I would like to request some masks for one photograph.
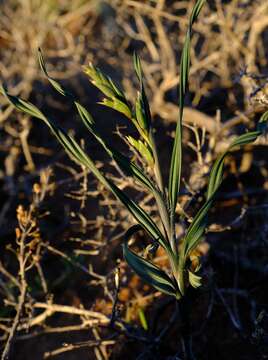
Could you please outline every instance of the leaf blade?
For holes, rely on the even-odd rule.
[[[64,88],[63,86],[54,79],[50,77],[46,68],[45,62],[40,47],[38,51],[39,64],[44,74],[53,87],[57,91],[62,95],[66,97],[74,104],[81,119],[85,126],[100,144],[111,158],[115,160],[118,165],[128,176],[132,176],[140,183],[153,193],[155,197],[159,198],[158,191],[150,180],[139,167],[132,162],[125,156],[117,151],[112,147],[108,145],[106,141],[101,137],[96,128],[94,121],[92,117],[85,107],[83,106],[77,101],[72,93]]]
[[[178,296],[177,291],[172,280],[166,273],[151,262],[146,260],[129,249],[127,243],[130,237],[136,232],[140,230],[139,225],[135,225],[128,230],[125,235],[125,241],[123,245],[123,255],[126,261],[131,268],[147,283],[159,291],[169,295],[177,297]]]
[[[168,189],[170,202],[171,212],[171,217],[174,218],[181,179],[182,155],[182,129],[183,111],[185,99],[186,89],[187,91],[189,73],[190,63],[190,48],[192,27],[198,16],[206,0],[198,0],[195,5],[192,11],[186,36],[185,41],[182,52],[180,66],[180,75],[179,98],[179,119],[177,123],[175,137],[172,152],[170,168],[169,175],[169,187]]]

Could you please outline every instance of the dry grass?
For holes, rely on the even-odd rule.
[[[0,118],[1,199],[0,220],[1,247],[0,266],[0,324],[3,358],[18,360],[28,359],[33,348],[37,348],[36,359],[55,357],[61,359],[87,358],[106,359],[149,359],[158,353],[159,359],[181,358],[183,350],[179,341],[180,326],[177,313],[172,313],[169,300],[140,282],[128,269],[122,259],[121,247],[122,235],[129,222],[127,212],[81,167],[71,165],[55,145],[47,146],[45,130],[28,118],[16,114],[1,97]],[[49,70],[52,76],[63,81],[71,79],[84,96],[83,101],[91,105],[92,93],[84,90],[84,81],[76,75],[80,67],[73,64],[83,64],[90,60],[116,70],[112,75],[122,81],[129,98],[134,99],[132,52],[138,50],[143,63],[149,97],[155,122],[163,132],[172,134],[178,114],[177,96],[179,59],[189,13],[194,1],[157,1],[113,0],[102,4],[98,1],[17,1],[0,2],[0,77],[14,93],[27,98],[33,98],[32,89],[43,89],[36,54],[37,46],[41,45],[51,66]],[[198,359],[207,359],[204,348],[216,356],[212,346],[218,349],[223,359],[265,358],[267,351],[267,239],[267,139],[241,153],[234,153],[229,163],[224,191],[220,195],[204,242],[198,250],[203,256],[205,282],[199,300],[191,299],[199,310],[192,317],[193,346]],[[234,136],[246,127],[252,129],[261,112],[267,108],[267,85],[268,64],[267,50],[268,4],[261,0],[234,0],[223,2],[218,0],[209,2],[194,29],[190,89],[185,116],[184,144],[190,165],[184,169],[184,188],[180,199],[185,208],[176,211],[190,222],[194,212],[192,198],[202,202],[208,169],[215,156],[229,145]],[[98,158],[98,168],[106,167],[115,183],[123,190],[134,186],[110,165],[91,139],[85,138],[85,146]],[[137,186],[135,196],[146,211],[154,211],[151,196],[146,197]],[[165,267],[167,260],[159,250],[154,260]],[[101,121],[103,128],[116,117],[112,112],[110,117]],[[160,135],[164,158],[170,142],[164,142]],[[71,116],[67,111],[63,120],[65,127],[70,124]],[[97,120],[103,116],[103,110],[97,108]],[[150,331],[144,330],[143,312]],[[144,239],[136,237],[137,250]],[[53,102],[55,115],[60,104]],[[125,132],[122,125],[116,132]]]

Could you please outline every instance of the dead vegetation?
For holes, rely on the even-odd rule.
[[[84,168],[71,165],[54,142],[47,145],[47,131],[27,117],[20,115],[0,97],[1,163],[0,175],[1,189],[0,324],[2,347],[2,359],[20,360],[32,357],[32,349],[38,347],[35,359],[51,358],[66,359],[84,358],[109,359],[152,359],[157,355],[159,359],[184,359],[183,345],[180,341],[180,313],[174,310],[172,301],[155,292],[132,274],[122,259],[121,245],[123,234],[131,220],[123,208]],[[84,80],[78,76],[79,64],[86,64],[90,60],[105,66],[123,85],[129,98],[133,100],[136,87],[133,77],[132,54],[135,49],[142,59],[151,109],[157,128],[173,136],[178,113],[179,60],[188,18],[194,1],[155,1],[113,0],[109,2],[91,1],[16,1],[0,2],[0,77],[16,95],[33,99],[33,90],[44,89],[36,54],[37,46],[42,47],[51,65],[49,74],[63,82],[71,80],[90,111],[92,92],[85,89]],[[267,195],[268,183],[267,160],[267,139],[263,139],[241,152],[234,152],[228,164],[223,190],[219,195],[204,242],[197,251],[203,256],[204,282],[198,298],[190,294],[189,301],[197,310],[190,318],[193,347],[197,359],[209,359],[221,355],[220,359],[266,359],[268,350],[267,339]],[[183,189],[177,214],[182,215],[185,223],[190,222],[194,213],[193,200],[203,201],[208,172],[213,159],[230,144],[234,137],[246,128],[253,129],[262,112],[267,109],[267,52],[268,4],[264,1],[238,0],[224,1],[208,1],[194,30],[191,54],[190,90],[186,100],[184,138],[185,153],[190,165],[183,168]],[[99,168],[107,168],[112,179],[123,190],[134,186],[110,163],[91,138],[84,138],[83,145],[97,157]],[[44,109],[48,103],[56,112],[59,107],[65,112],[64,126],[75,128],[72,113],[59,102],[51,100],[52,96],[43,97],[35,99]],[[136,184],[135,197],[147,212],[155,210],[151,196],[145,197]],[[97,107],[96,114],[101,126],[116,119],[114,112],[102,121],[104,111]],[[171,143],[160,138],[156,140],[162,145],[164,164]],[[164,267],[168,260],[159,249],[153,259]],[[137,251],[145,240],[137,236],[135,242]],[[125,123],[120,119],[120,126],[112,131],[124,132]]]

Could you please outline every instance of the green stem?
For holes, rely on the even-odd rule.
[[[177,253],[176,248],[174,242],[172,239],[171,229],[169,215],[167,207],[167,203],[165,197],[165,192],[163,179],[162,172],[160,166],[160,164],[158,152],[154,137],[153,130],[150,130],[149,137],[151,147],[153,152],[154,162],[154,171],[157,185],[158,185],[161,194],[157,197],[156,198],[157,205],[159,210],[161,220],[163,224],[164,229],[167,235],[169,241],[171,245],[173,252]]]
[[[170,228],[169,226],[170,232],[170,241],[171,247],[175,254],[178,255],[178,250],[176,240],[175,225],[174,216],[173,212],[171,212],[170,217]]]
[[[178,283],[180,291],[183,297],[185,294],[185,279],[184,275],[185,269],[184,249],[182,248],[180,252],[178,267],[177,274],[178,272]]]
[[[155,162],[154,167],[154,171],[156,179],[157,184],[163,195],[164,193],[164,186],[162,174],[160,167],[160,165],[158,153],[156,145],[154,136],[152,130],[150,130],[149,136],[151,147],[153,152],[154,162]]]

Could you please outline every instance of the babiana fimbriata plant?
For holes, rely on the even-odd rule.
[[[72,93],[68,91],[58,82],[48,75],[41,49],[38,53],[41,69],[52,86],[62,95],[72,102],[86,128],[96,139],[123,172],[128,176],[133,178],[149,192],[153,195],[158,209],[161,222],[159,227],[152,217],[123,191],[108,177],[103,174],[96,166],[94,162],[76,140],[57,125],[33,104],[18,97],[12,96],[5,87],[1,86],[1,93],[19,110],[43,121],[50,129],[68,154],[73,160],[91,171],[95,176],[126,208],[135,220],[136,224],[130,227],[126,233],[123,248],[124,258],[129,265],[142,279],[160,292],[173,296],[177,299],[181,299],[190,285],[195,288],[201,286],[201,278],[198,273],[200,265],[193,267],[190,260],[191,255],[201,240],[206,228],[208,214],[223,178],[224,163],[226,158],[234,148],[248,144],[256,140],[262,133],[268,118],[268,112],[263,114],[255,131],[247,132],[235,139],[224,153],[217,158],[210,172],[205,203],[197,212],[182,238],[178,238],[175,229],[175,213],[180,191],[182,160],[182,129],[185,95],[187,90],[190,62],[190,49],[192,28],[206,0],[198,0],[192,11],[181,57],[180,70],[179,105],[180,109],[171,158],[168,184],[164,183],[155,139],[149,103],[145,91],[141,62],[138,56],[134,53],[134,67],[139,83],[139,89],[134,106],[130,104],[125,95],[114,82],[99,69],[90,64],[83,69],[93,84],[105,95],[102,104],[122,114],[136,127],[138,137],[126,136],[126,140],[130,147],[139,153],[144,162],[144,168],[149,167],[154,177],[150,176],[137,164],[111,146],[99,133],[93,119],[85,107],[80,104]],[[152,245],[162,246],[169,260],[170,268],[168,273],[146,258],[140,256],[131,250],[128,243],[131,237],[142,228],[152,240]]]

